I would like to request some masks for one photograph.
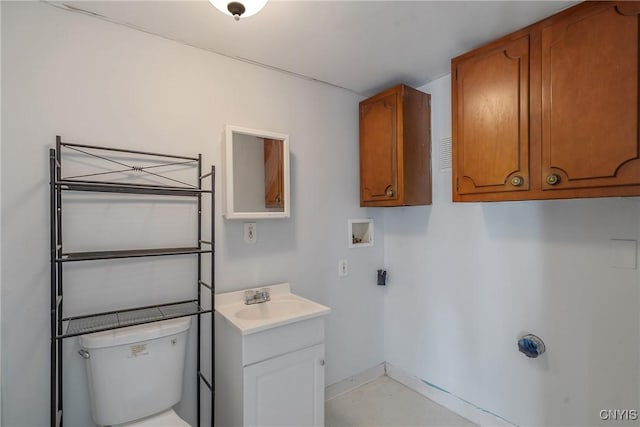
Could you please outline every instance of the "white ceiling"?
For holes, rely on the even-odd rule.
[[[70,7],[94,14],[99,17],[220,54],[321,81],[367,96],[400,82],[418,87],[449,72],[451,58],[496,38],[539,20],[569,6],[575,2],[559,1],[284,1],[271,0],[257,15],[236,21],[218,11],[207,1],[76,1],[58,2],[58,6]]]

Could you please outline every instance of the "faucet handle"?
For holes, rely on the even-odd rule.
[[[257,292],[254,290],[246,290],[245,289],[244,294],[245,301],[249,300],[254,299]]]
[[[270,301],[270,288],[268,287],[263,287],[265,288],[261,288],[258,293],[262,298],[268,301],[269,299]]]

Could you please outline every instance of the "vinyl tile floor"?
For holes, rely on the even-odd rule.
[[[472,422],[454,413],[385,375],[373,381],[344,394],[338,396],[326,402],[325,411],[325,427],[373,427],[460,426],[476,426]]]

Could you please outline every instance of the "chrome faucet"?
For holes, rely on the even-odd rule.
[[[262,288],[258,290],[248,290],[244,292],[245,302],[246,305],[250,305],[254,304],[263,303],[270,300],[270,288]]]

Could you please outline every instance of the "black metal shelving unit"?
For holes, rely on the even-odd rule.
[[[208,381],[201,371],[202,314],[210,314],[211,324],[211,376],[214,376],[214,321],[213,310],[215,298],[214,259],[215,232],[214,223],[215,201],[215,167],[211,166],[210,172],[202,173],[202,156],[190,157],[62,142],[61,136],[57,136],[55,149],[50,149],[50,197],[51,339],[50,426],[54,427],[63,426],[63,402],[62,363],[64,339],[84,334],[109,330],[187,316],[197,316],[197,426],[201,425],[201,381],[209,389],[211,397],[211,427],[214,422],[214,402],[213,377]],[[104,251],[64,252],[62,228],[62,216],[63,194],[68,191],[78,192],[137,194],[195,198],[197,202],[197,241],[194,246],[183,247]],[[195,295],[193,299],[168,302],[164,304],[144,306],[80,316],[64,316],[63,279],[64,265],[69,262],[93,261],[160,256],[197,256],[197,281],[194,285]],[[63,150],[66,155],[85,156],[101,165],[94,172],[71,176],[63,176]],[[167,174],[156,172],[162,169],[182,166],[197,168],[196,184],[191,184],[171,177]],[[211,241],[202,240],[203,218],[202,211],[203,195],[210,195],[210,215]],[[210,255],[210,284],[204,281],[202,275],[203,259],[204,255]],[[209,291],[211,308],[207,309],[202,306],[202,287]],[[126,182],[127,177],[152,178],[154,183]],[[210,179],[210,189],[203,189],[203,181]],[[122,158],[138,160],[132,162]],[[113,177],[118,181],[108,181]]]

